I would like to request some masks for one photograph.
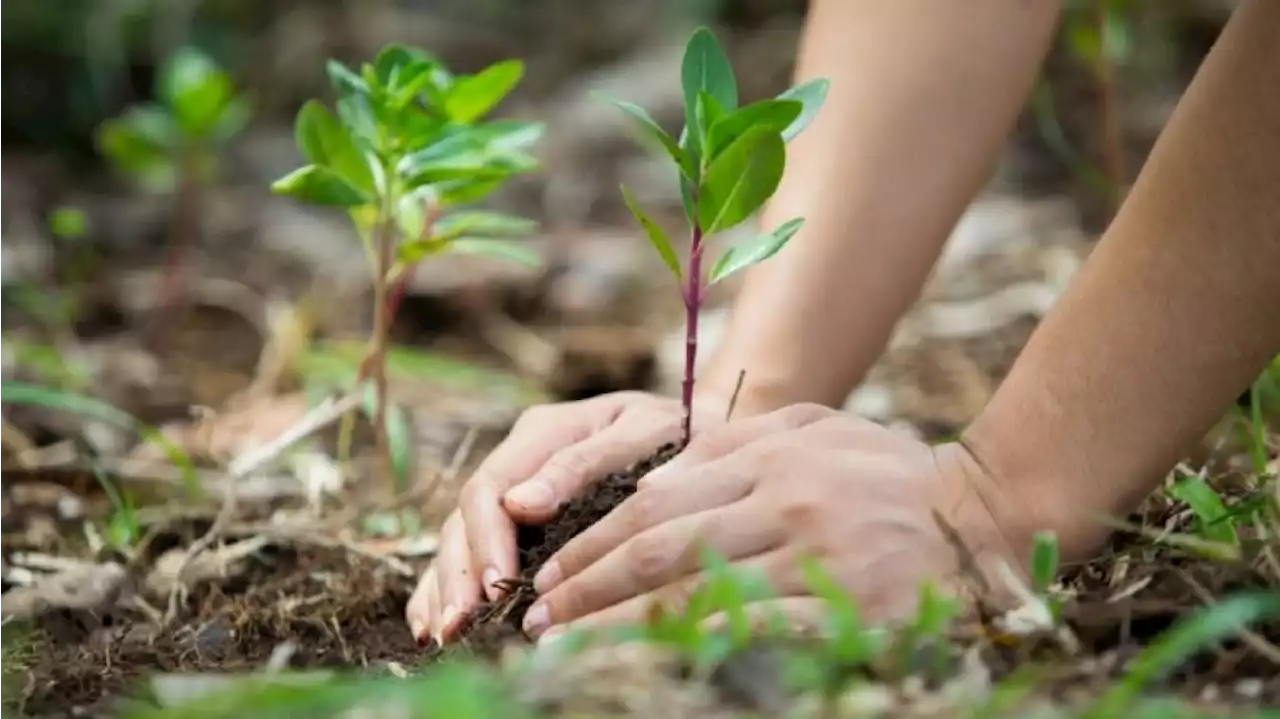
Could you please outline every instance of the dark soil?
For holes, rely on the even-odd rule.
[[[481,656],[494,657],[510,642],[530,641],[521,628],[524,616],[537,597],[531,582],[543,564],[570,540],[601,519],[636,491],[638,483],[645,475],[673,458],[680,451],[676,444],[667,444],[625,471],[613,473],[593,485],[589,491],[563,504],[554,520],[544,525],[522,525],[517,528],[520,569],[518,577],[503,580],[502,586],[507,592],[501,600],[482,604],[474,610],[464,623],[455,645],[458,650]],[[452,654],[454,650],[447,648],[437,651],[438,658]]]
[[[141,680],[156,672],[227,672],[260,670],[278,646],[290,641],[295,648],[290,667],[369,667],[394,661],[409,665],[421,661],[422,652],[404,627],[403,611],[414,581],[389,571],[381,563],[334,548],[269,549],[252,558],[246,570],[221,582],[195,586],[174,627],[163,631],[141,611],[117,607],[107,612],[50,612],[28,627],[31,648],[21,669],[6,668],[23,698],[22,705],[29,716],[103,715],[112,709],[101,702],[138,694]]]

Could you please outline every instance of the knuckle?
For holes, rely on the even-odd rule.
[[[553,483],[574,485],[586,479],[591,478],[594,472],[595,462],[576,447],[569,447],[555,452],[544,465],[543,472]]]
[[[629,530],[638,531],[652,525],[656,519],[661,516],[661,508],[664,502],[664,497],[659,489],[655,487],[645,487],[624,500],[624,504],[619,507],[619,514],[625,514]]]
[[[638,583],[644,586],[649,586],[663,581],[671,570],[676,554],[675,548],[665,538],[655,533],[645,533],[634,537],[628,544],[625,555],[630,572]]]

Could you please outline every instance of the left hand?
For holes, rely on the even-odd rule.
[[[526,615],[525,630],[536,638],[550,629],[582,628],[643,622],[654,599],[678,611],[699,584],[698,552],[706,547],[735,565],[762,571],[774,591],[770,604],[793,623],[809,624],[821,619],[825,606],[807,591],[800,572],[801,560],[811,556],[854,597],[864,617],[884,622],[907,617],[914,610],[921,582],[931,580],[953,589],[976,568],[990,579],[991,560],[1005,559],[1016,572],[1029,551],[1030,537],[1025,521],[1009,518],[1024,511],[959,443],[932,447],[868,421],[814,405],[798,405],[712,430],[696,438],[682,454],[643,479],[638,492],[563,548],[534,580],[541,597]],[[954,530],[977,565],[970,569],[936,519],[935,510]]]

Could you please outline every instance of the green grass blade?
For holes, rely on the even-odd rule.
[[[1149,645],[1130,663],[1125,677],[1104,694],[1087,716],[1102,719],[1117,717],[1128,708],[1146,686],[1205,648],[1230,637],[1252,624],[1280,616],[1280,591],[1240,593],[1209,607],[1203,608],[1180,621]]]

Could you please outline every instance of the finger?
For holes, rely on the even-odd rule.
[[[439,580],[439,618],[434,617],[430,625],[436,641],[441,644],[450,637],[466,614],[478,604],[481,596],[480,579],[475,574],[463,521],[461,515],[455,512],[445,523],[436,567]]]
[[[559,591],[542,599],[550,606],[551,625],[556,634],[571,630],[586,630],[643,623],[649,620],[658,606],[667,612],[680,613],[685,611],[691,599],[710,578],[706,572],[698,571],[662,584],[651,590],[622,598],[618,601],[592,607],[588,610],[576,612],[576,616],[556,615],[567,603],[568,595],[557,596]],[[746,558],[730,562],[730,570],[739,573],[751,573],[769,580],[779,580],[785,575],[796,573],[794,553],[786,550],[775,549],[762,551]],[[567,593],[575,590],[567,583],[563,588]],[[787,593],[802,596],[802,590]],[[791,584],[785,580],[779,584]]]
[[[695,585],[700,550],[707,547],[730,562],[767,554],[781,545],[786,535],[782,528],[761,518],[761,513],[748,501],[683,517],[637,534],[612,552],[541,597],[526,613],[524,630],[534,638],[551,626],[580,618],[665,587],[676,593],[683,586],[687,591],[674,597],[677,602],[684,600]],[[779,573],[783,568],[770,566]]]
[[[419,644],[423,644],[429,637],[429,629],[431,625],[431,609],[433,601],[433,596],[438,597],[437,584],[434,563],[423,575],[406,605],[406,620],[412,635]]]
[[[676,519],[731,505],[747,496],[753,488],[753,478],[747,465],[737,462],[718,461],[703,465],[682,474],[679,483],[667,483],[641,489],[618,505],[613,511],[572,539],[544,564],[534,580],[535,589],[540,593],[545,594],[567,579],[578,574],[644,531]]]
[[[542,522],[551,519],[560,505],[580,493],[582,489],[600,480],[607,474],[624,470],[653,453],[658,447],[677,438],[679,430],[678,417],[656,412],[637,411],[623,414],[611,425],[574,444],[563,447],[554,452],[532,478],[513,487],[503,496],[503,505],[515,520],[529,522]]]
[[[665,483],[686,484],[685,474],[692,468],[708,462],[726,457],[740,449],[758,441],[787,431],[801,428],[833,415],[833,411],[823,406],[811,404],[795,405],[726,425],[700,434],[694,438],[686,449],[670,461],[648,473],[639,483],[641,489]]]
[[[535,473],[560,448],[571,445],[588,436],[594,428],[591,422],[610,417],[608,407],[594,409],[584,403],[575,409],[568,406],[527,411],[516,424],[508,438],[487,457],[464,487],[459,505],[467,532],[467,539],[475,566],[479,569],[484,593],[491,600],[497,600],[502,592],[493,585],[500,579],[516,576],[518,572],[515,523],[502,506],[501,497],[507,490]],[[547,420],[549,414],[563,414],[564,410],[581,411],[593,416],[592,420],[579,422]]]

